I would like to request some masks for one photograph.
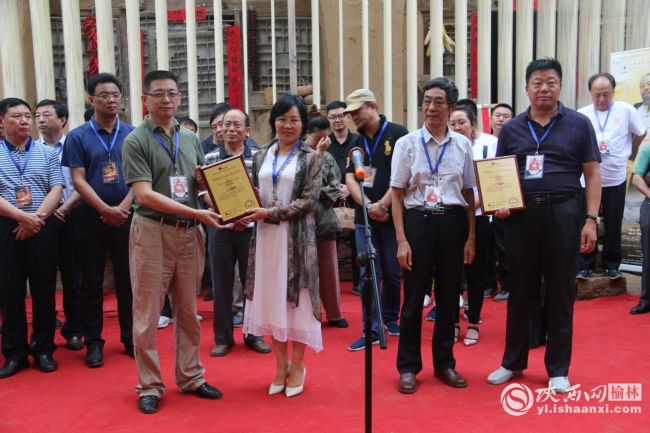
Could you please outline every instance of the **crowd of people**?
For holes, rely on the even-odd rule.
[[[491,106],[490,135],[479,128],[476,102],[460,98],[454,82],[441,76],[423,84],[422,126],[413,132],[383,116],[372,90],[359,89],[325,107],[325,115],[310,113],[300,96],[281,96],[270,111],[271,142],[260,147],[251,139],[249,114],[223,103],[215,105],[210,116],[211,135],[200,143],[194,119],[175,119],[181,99],[176,76],[168,71],[151,71],[144,78],[142,99],[149,116],[136,128],[119,118],[122,83],[116,76],[101,72],[87,81],[90,108],[86,122],[64,135],[69,112],[63,102],[39,100],[34,113],[28,103],[13,96],[0,101],[2,144],[0,156],[0,294],[2,301],[2,379],[29,367],[28,354],[41,372],[55,372],[56,278],[61,275],[65,321],[61,330],[68,350],[86,350],[85,363],[90,369],[103,366],[103,276],[108,255],[112,263],[121,341],[126,355],[136,359],[138,406],[143,413],[157,412],[164,389],[156,343],[156,330],[173,323],[176,348],[175,382],[181,391],[212,399],[221,398],[221,391],[206,382],[199,352],[200,329],[196,306],[206,272],[211,290],[203,297],[214,302],[212,357],[226,357],[235,343],[234,328],[242,327],[245,345],[259,354],[275,354],[276,371],[267,393],[294,397],[305,390],[305,349],[323,350],[321,326],[349,327],[341,311],[337,243],[348,242],[354,256],[367,248],[363,213],[368,215],[381,299],[372,305],[371,330],[359,325],[361,336],[347,347],[354,352],[379,342],[380,326],[397,339],[398,392],[416,393],[416,375],[422,370],[421,343],[422,318],[435,321],[432,343],[434,375],[450,387],[465,388],[468,382],[457,370],[452,347],[462,338],[464,346],[478,345],[484,296],[508,301],[502,364],[486,377],[489,384],[504,384],[527,369],[529,348],[545,343],[549,388],[556,393],[568,392],[576,279],[590,279],[596,262],[598,222],[604,217],[603,267],[609,279],[621,279],[621,226],[627,179],[626,165],[647,133],[642,111],[650,105],[649,75],[640,83],[645,104],[637,108],[613,99],[616,82],[608,72],[595,74],[587,83],[594,103],[575,112],[561,103],[562,67],[554,59],[535,59],[526,68],[526,91],[531,105],[518,115],[505,102]],[[205,186],[202,167],[241,156],[261,203],[226,225]],[[506,156],[516,157],[526,210],[483,213],[473,161]],[[650,255],[650,152],[646,145],[639,150],[631,181],[644,196],[640,219],[644,260],[641,300],[631,314],[650,312],[647,265]],[[348,154],[355,147],[363,150],[364,179],[358,179]],[[354,292],[369,290],[362,282],[369,269],[352,263]],[[354,208],[354,223],[344,231],[335,208]],[[28,281],[34,318],[29,336],[25,308]],[[459,298],[465,305],[466,331],[461,332]],[[31,138],[34,118],[41,138]]]

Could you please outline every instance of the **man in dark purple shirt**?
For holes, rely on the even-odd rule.
[[[516,155],[526,208],[524,212],[511,214],[508,209],[497,210],[496,217],[505,221],[505,243],[512,284],[508,305],[506,331],[506,345],[501,366],[486,378],[490,384],[502,384],[519,375],[527,367],[532,309],[541,297],[541,284],[543,278],[546,290],[544,302],[548,317],[548,340],[545,358],[546,369],[550,379],[548,387],[557,393],[566,393],[569,389],[568,372],[571,358],[575,277],[579,252],[593,251],[596,241],[597,217],[601,192],[599,167],[600,157],[594,131],[589,118],[566,107],[559,101],[562,84],[562,68],[555,59],[535,59],[526,69],[526,90],[531,106],[504,125],[500,133],[496,157]],[[580,197],[581,186],[579,180],[584,173],[586,183],[585,204]]]

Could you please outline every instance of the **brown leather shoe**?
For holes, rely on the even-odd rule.
[[[399,380],[398,384],[398,388],[399,392],[406,394],[411,394],[416,392],[417,388],[416,375],[413,373],[402,373]]]
[[[262,339],[256,339],[254,340],[245,340],[245,345],[253,350],[258,353],[263,354],[267,354],[271,352],[272,350],[270,346]]]
[[[231,350],[232,346],[230,345],[216,344],[212,349],[210,353],[211,358],[212,357],[222,357],[224,356]]]
[[[449,386],[457,388],[463,388],[467,387],[467,381],[458,373],[452,368],[448,368],[440,370],[434,370],[434,376],[439,378]]]

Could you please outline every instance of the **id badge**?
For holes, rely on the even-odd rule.
[[[609,150],[607,141],[603,140],[601,140],[599,144],[599,150],[601,154],[601,156],[605,156],[609,155]]]
[[[526,158],[525,168],[524,179],[539,179],[543,178],[544,159],[544,155],[537,154],[539,155],[527,155]]]
[[[371,166],[364,166],[365,173],[365,177],[363,183],[363,187],[368,188],[373,188],[375,178],[377,169]]]
[[[22,185],[24,186],[18,186],[15,188],[16,206],[18,209],[32,205],[32,194],[30,186]]]
[[[118,168],[116,162],[113,161],[103,162],[103,184],[109,184],[118,183],[119,179],[119,173]]]
[[[436,210],[443,208],[443,204],[441,192],[439,186],[435,185],[427,185],[425,188],[425,192],[424,207],[429,209]]]
[[[188,181],[186,176],[170,176],[169,178],[170,184],[171,198],[178,202],[187,202],[189,199],[189,190]]]

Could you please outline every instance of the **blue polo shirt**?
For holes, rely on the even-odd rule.
[[[579,180],[583,172],[581,164],[592,161],[602,162],[594,130],[590,120],[584,115],[568,108],[558,101],[558,113],[548,124],[543,127],[529,117],[530,108],[516,116],[504,125],[499,135],[496,157],[513,155],[517,157],[520,178],[525,196],[570,194],[580,192],[582,188]],[[549,133],[539,146],[539,154],[544,156],[543,175],[542,179],[524,179],[524,172],[527,155],[535,155],[537,144],[529,128],[529,121],[539,140],[551,128]]]
[[[72,168],[85,168],[87,181],[103,202],[111,206],[116,206],[122,201],[128,192],[129,188],[126,182],[122,165],[122,148],[125,138],[134,128],[129,124],[119,121],[119,132],[116,126],[111,133],[102,128],[94,119],[94,118],[71,131],[66,140],[61,165]],[[104,183],[103,176],[103,164],[109,161],[109,154],[106,149],[110,146],[117,130],[116,142],[110,152],[110,160],[116,163],[119,173],[118,183]],[[93,125],[98,134],[92,129]]]
[[[63,185],[64,181],[56,150],[46,145],[30,140],[22,151],[6,141],[0,141],[0,196],[16,207],[16,188],[20,186],[29,186],[32,194],[32,204],[20,208],[24,211],[32,213],[36,211],[52,188],[57,185]],[[25,167],[22,177],[14,162],[15,161],[21,169]],[[25,160],[29,155],[29,159],[25,165]]]

